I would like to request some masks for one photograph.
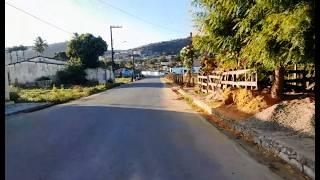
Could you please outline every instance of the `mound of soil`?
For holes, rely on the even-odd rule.
[[[288,101],[284,101],[280,103],[274,105],[256,114],[245,122],[248,125],[252,127],[261,129],[280,130],[286,130],[293,131],[312,136],[316,135],[315,134],[315,103],[312,99],[308,98],[298,99]]]

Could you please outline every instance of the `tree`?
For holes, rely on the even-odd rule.
[[[206,75],[210,74],[217,66],[216,63],[216,61],[213,55],[206,53],[201,57],[201,71]]]
[[[230,0],[194,0],[193,4],[201,9],[195,16],[195,21],[197,26],[201,33],[194,37],[193,45],[203,53],[208,52],[213,52],[217,54],[216,58],[218,66],[226,69],[236,67],[242,67],[245,63],[247,67],[262,67],[270,70],[274,70],[274,80],[271,91],[271,96],[278,99],[282,97],[283,90],[285,69],[288,64],[313,62],[314,42],[314,23],[312,17],[314,12],[311,0],[284,0],[280,1],[274,0],[269,1],[263,0],[240,0],[236,1]]]
[[[87,33],[85,34],[80,34],[82,35],[75,34],[72,40],[68,43],[67,47],[66,54],[70,59],[73,58],[79,58],[85,68],[94,68],[99,66],[99,64],[98,60],[99,56],[103,55],[106,50],[107,52],[107,43],[99,36],[100,37],[95,37],[91,34]]]
[[[57,59],[65,61],[69,59],[68,58],[65,52],[59,52],[55,53],[55,54],[54,58]]]
[[[271,96],[276,99],[282,98],[283,93],[285,69],[289,64],[306,63],[313,62],[314,42],[314,30],[312,18],[313,14],[312,1],[306,0],[299,1],[293,0],[286,0],[273,3],[263,1],[256,1],[247,12],[247,15],[239,25],[239,36],[244,36],[247,42],[241,51],[241,55],[250,65],[262,65],[266,68],[274,71],[274,81],[271,90]],[[246,32],[244,29],[251,29]]]
[[[192,74],[192,70],[194,59],[196,58],[196,54],[194,49],[192,45],[188,45],[188,46],[183,47],[180,52],[181,59],[183,60],[183,64],[187,69],[188,67],[188,78],[187,87],[191,85],[190,83],[192,75],[191,72]]]
[[[239,54],[241,49],[242,43],[242,38],[236,35],[238,28],[236,24],[244,17],[245,13],[251,2],[251,0],[241,0],[237,1],[231,0],[194,0],[193,3],[194,6],[198,7],[199,11],[196,12],[194,18],[195,24],[200,31],[199,35],[194,36],[193,41],[194,47],[202,53],[213,53],[217,54],[216,59],[219,63],[218,65],[221,69],[225,69],[236,68],[241,66],[241,59],[239,59]]]
[[[37,53],[37,55],[42,54],[47,47],[48,47],[48,45],[45,40],[43,40],[39,35],[35,40],[33,50],[35,50]]]

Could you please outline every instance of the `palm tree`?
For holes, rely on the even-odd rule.
[[[35,40],[33,50],[35,50],[37,53],[37,55],[42,54],[44,50],[48,47],[48,45],[45,40],[43,40],[39,35]]]

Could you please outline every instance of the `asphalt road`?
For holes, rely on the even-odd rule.
[[[169,88],[165,88],[158,78],[148,78],[134,83],[125,85],[84,99],[34,112],[6,117],[5,124],[5,180],[12,180],[118,180],[137,180],[141,179],[148,180],[204,180],[211,179],[222,180],[226,179],[249,180],[279,179],[279,177],[250,157],[242,148],[196,114],[184,101],[179,99]]]

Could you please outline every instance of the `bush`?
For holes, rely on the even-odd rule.
[[[64,84],[67,85],[82,85],[86,83],[87,82],[86,77],[86,73],[82,67],[80,66],[69,66],[65,69],[57,72],[56,75],[55,83],[58,85]]]
[[[237,89],[233,90],[230,88],[225,88],[221,94],[224,104],[230,104],[234,103],[237,107],[237,109],[247,113],[254,113],[258,112],[263,109],[267,107],[267,104],[263,96],[257,96],[255,97],[250,90],[244,89]]]
[[[17,102],[19,99],[19,94],[16,92],[9,92],[10,97],[10,101],[11,100],[15,102]]]
[[[99,84],[100,83],[96,80],[90,80],[85,83],[85,84],[89,86],[94,86]]]
[[[112,79],[108,79],[107,82],[108,83],[113,83],[113,80]]]
[[[233,102],[233,97],[231,88],[228,88],[224,89],[221,95],[222,95],[223,100],[224,104],[232,104]]]
[[[37,81],[49,80],[51,79],[47,76],[43,76],[38,78],[35,80]]]
[[[253,97],[252,92],[246,89],[236,89],[235,91],[234,89],[233,96],[233,100],[237,105],[238,108],[241,108],[242,107],[252,99],[253,99]]]

